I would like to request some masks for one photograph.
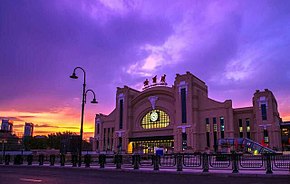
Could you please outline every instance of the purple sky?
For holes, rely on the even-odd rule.
[[[23,131],[23,125],[26,120],[37,123],[36,132],[45,134],[50,131],[61,131],[65,130],[78,131],[80,115],[80,104],[82,77],[78,80],[73,80],[68,77],[76,66],[81,66],[86,70],[88,87],[95,91],[99,104],[94,106],[88,103],[85,110],[86,114],[85,132],[93,132],[94,114],[101,112],[107,114],[114,108],[116,87],[126,85],[140,90],[144,80],[153,76],[166,74],[168,83],[172,85],[176,74],[189,71],[206,82],[209,88],[209,97],[221,101],[232,98],[234,107],[250,106],[252,102],[252,96],[256,89],[270,89],[277,98],[280,114],[285,121],[290,119],[290,1],[285,0],[261,1],[198,1],[190,0],[186,1],[140,0],[34,0],[0,0],[0,117],[9,117],[14,120],[15,129],[19,132]],[[80,70],[76,74],[81,75]]]

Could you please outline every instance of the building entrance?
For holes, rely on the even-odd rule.
[[[173,153],[174,147],[174,141],[173,136],[164,136],[160,137],[149,137],[137,138],[133,138],[129,139],[129,146],[132,146],[132,152],[134,153],[149,154],[153,154],[155,149],[158,148],[162,148],[164,149],[164,153]]]

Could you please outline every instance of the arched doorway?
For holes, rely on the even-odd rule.
[[[167,128],[170,124],[170,118],[168,114],[164,111],[159,109],[156,109],[148,111],[141,120],[140,125],[144,131],[152,130],[155,131],[154,136],[150,136],[134,138],[130,138],[129,141],[129,145],[132,146],[132,151],[134,152],[148,154],[152,154],[154,153],[156,148],[163,148],[165,153],[169,153],[173,152],[174,144],[174,140],[173,135],[170,134],[165,136],[163,135],[156,135],[156,132]]]

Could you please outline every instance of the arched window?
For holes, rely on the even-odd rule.
[[[168,126],[169,126],[170,121],[169,116],[168,114],[161,110],[153,110],[149,112],[142,118],[142,120],[141,124],[142,128],[147,129],[164,128]]]

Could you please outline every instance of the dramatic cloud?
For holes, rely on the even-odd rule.
[[[0,119],[8,119],[14,121],[21,121],[23,120],[17,117],[5,116],[7,117],[0,117]]]
[[[183,73],[189,71],[206,82],[209,87],[209,97],[222,101],[232,99],[235,107],[247,106],[251,105],[251,98],[255,90],[267,88],[273,91],[277,99],[281,116],[286,120],[290,120],[289,104],[290,84],[289,46],[290,38],[290,1],[202,1],[186,0],[182,1],[118,0],[56,0],[46,1],[20,0],[16,1],[2,0],[0,4],[0,91],[0,116],[7,117],[16,117],[15,124],[24,124],[24,120],[40,125],[47,121],[52,131],[60,127],[74,130],[80,123],[81,91],[83,79],[81,71],[77,71],[78,80],[73,80],[68,77],[76,66],[81,66],[86,70],[87,86],[95,91],[99,104],[95,106],[86,104],[86,132],[93,132],[93,124],[95,113],[108,113],[114,108],[116,87],[126,85],[140,89],[144,80],[153,76],[167,74],[168,83],[172,85],[176,73]]]

